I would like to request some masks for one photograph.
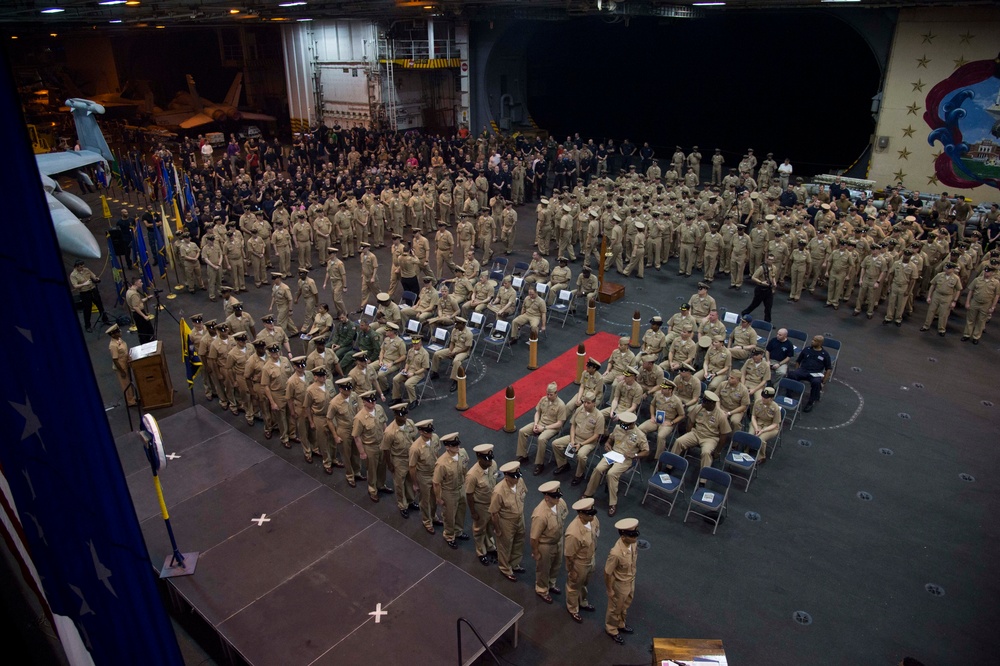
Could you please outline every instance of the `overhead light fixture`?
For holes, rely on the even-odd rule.
[[[278,7],[287,8],[299,6],[303,6],[307,4],[307,2],[300,0],[293,1],[283,2],[278,5]]]
[[[57,33],[50,33],[50,37],[56,37],[58,36]]]
[[[65,8],[55,7],[51,7],[40,10],[40,13],[45,14],[53,14],[65,12]]]
[[[110,6],[117,5],[126,4],[126,0],[101,0],[98,4],[102,6]]]
[[[700,7],[704,7],[723,6],[727,3],[723,2],[696,2],[691,5],[693,6]]]
[[[156,25],[155,28],[158,29],[165,29],[166,26],[164,25]]]
[[[861,2],[861,0],[821,0],[822,3],[857,3]]]
[[[120,19],[113,19],[108,21],[110,22],[108,23],[114,24],[118,24],[122,23],[122,20]]]
[[[241,13],[239,9],[231,9],[230,8],[229,13],[233,15]]]
[[[11,38],[13,40],[15,40],[19,38],[17,35],[12,35]]]
[[[300,18],[296,20],[299,22],[309,22],[313,20],[312,18]]]
[[[137,6],[141,4],[140,0],[128,0],[125,2],[126,6]]]

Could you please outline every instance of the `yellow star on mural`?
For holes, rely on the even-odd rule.
[[[907,127],[902,129],[902,134],[903,132],[904,137],[911,138],[913,137],[915,130],[912,125],[908,125]]]
[[[935,174],[930,176],[928,176],[928,180],[927,184],[930,185],[936,185],[938,184],[938,180]]]
[[[918,78],[918,82],[911,82],[912,92],[922,92],[922,91],[926,84],[924,83]]]
[[[960,56],[959,58],[954,60],[955,65],[955,69],[959,68],[963,66],[969,62],[969,61],[965,60],[964,56]]]
[[[927,65],[931,60],[927,58],[925,54],[923,57],[916,59],[918,64],[918,68],[922,67],[923,68],[927,68]]]
[[[911,153],[905,146],[902,150],[897,151],[898,155],[898,159],[903,159],[907,160]]]
[[[915,102],[907,107],[907,114],[917,115],[918,110],[919,112],[920,106]]]
[[[936,35],[933,35],[929,29],[928,33],[922,35],[923,40],[922,43],[931,44]]]
[[[960,44],[971,44],[971,40],[976,36],[968,32],[962,35],[959,35],[960,39]]]
[[[901,169],[893,174],[894,182],[902,182],[905,178],[907,174],[905,174]]]

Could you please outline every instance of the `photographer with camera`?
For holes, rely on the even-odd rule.
[[[79,294],[83,313],[85,327],[87,332],[92,332],[91,321],[92,309],[96,304],[101,322],[107,325],[112,324],[106,312],[97,286],[100,282],[100,278],[84,265],[84,261],[77,259],[74,264],[74,268],[70,275],[71,289]]]

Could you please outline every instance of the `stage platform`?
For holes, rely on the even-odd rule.
[[[362,659],[375,663],[458,664],[456,621],[465,617],[490,644],[513,626],[515,643],[522,607],[395,530],[198,405],[159,421],[167,454],[174,457],[160,475],[173,529],[182,552],[200,552],[195,575],[165,579],[173,601],[195,613],[214,629],[236,664],[346,664]],[[153,567],[158,572],[171,549],[138,434],[129,433],[116,441]],[[485,650],[471,631],[462,627],[462,659],[467,665]]]

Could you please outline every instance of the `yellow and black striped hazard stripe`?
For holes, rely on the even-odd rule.
[[[448,58],[444,59],[425,59],[421,60],[413,59],[398,59],[388,60],[384,59],[380,60],[380,64],[389,64],[406,69],[428,69],[457,68],[461,66],[461,59],[457,58]]]

